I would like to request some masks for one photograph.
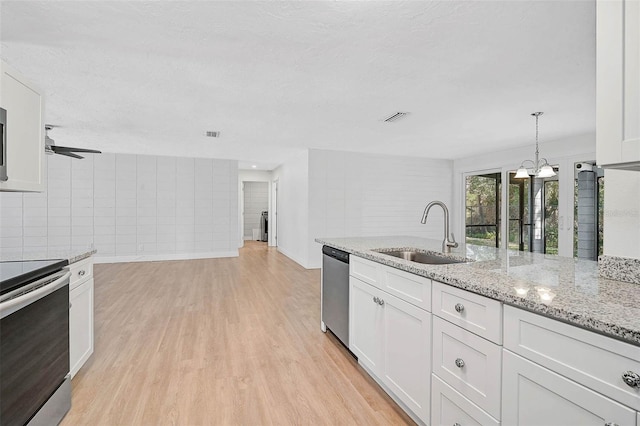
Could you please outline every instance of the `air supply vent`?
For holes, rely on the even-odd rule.
[[[218,131],[206,131],[205,135],[208,137],[216,138],[220,137],[220,132]]]
[[[408,112],[397,112],[382,120],[385,122],[394,122],[408,115]]]

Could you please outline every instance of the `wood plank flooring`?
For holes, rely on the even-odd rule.
[[[61,425],[391,425],[414,424],[375,383],[330,333],[320,332],[320,270],[306,270],[264,243],[248,242],[238,258],[95,265],[95,352],[73,380],[72,408]]]

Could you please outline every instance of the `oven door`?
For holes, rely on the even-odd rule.
[[[60,387],[69,371],[69,273],[65,271],[26,286],[34,288],[29,292],[0,302],[0,417],[3,425],[25,425]],[[58,420],[50,419],[52,424],[57,424],[62,417]],[[62,415],[67,412],[68,406]]]

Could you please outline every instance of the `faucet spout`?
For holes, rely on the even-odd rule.
[[[451,247],[455,248],[458,247],[458,243],[455,240],[454,235],[449,233],[449,213],[448,209],[444,203],[440,201],[431,201],[425,208],[421,221],[422,224],[426,224],[427,217],[430,210],[434,205],[438,205],[443,209],[444,215],[444,238],[442,246],[442,251],[448,254],[451,250]],[[451,237],[450,239],[449,234]]]

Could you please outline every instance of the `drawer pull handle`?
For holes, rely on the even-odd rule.
[[[633,388],[637,388],[640,387],[640,375],[632,371],[627,371],[622,374],[622,378],[627,385]]]
[[[461,424],[457,422],[452,425],[454,426],[461,426]]]
[[[84,276],[86,272],[84,271],[86,270],[80,270],[78,273],[79,276]]]
[[[613,422],[608,422],[603,425],[605,426],[618,426],[618,424]]]
[[[462,313],[464,310],[465,309],[463,304],[459,303],[458,302],[455,306],[455,310],[459,313]]]
[[[458,357],[455,361],[455,365],[460,368],[463,368],[465,365],[465,363],[463,359],[459,358]]]

